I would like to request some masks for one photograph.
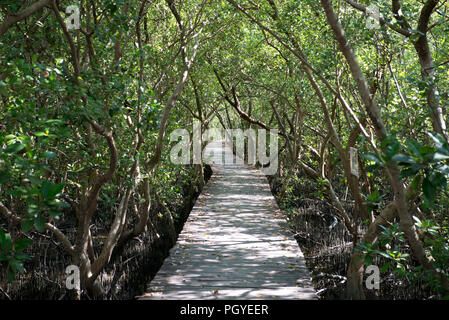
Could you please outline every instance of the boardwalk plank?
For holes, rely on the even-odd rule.
[[[151,282],[147,291],[141,299],[271,299],[316,299],[316,295],[301,251],[288,228],[271,192],[265,177],[257,170],[242,164],[213,164],[214,174],[196,203],[175,245],[156,276]],[[214,151],[216,161],[222,156],[221,143],[216,143],[209,147]],[[228,163],[233,156],[226,146],[224,155]]]

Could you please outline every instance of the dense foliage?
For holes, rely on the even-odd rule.
[[[278,175],[283,183],[277,199],[286,208],[301,197],[293,195],[291,185],[298,176],[306,176],[321,186],[316,195],[332,205],[336,219],[342,222],[352,238],[354,247],[347,269],[346,298],[365,299],[364,269],[376,257],[382,257],[382,273],[413,279],[419,278],[440,298],[449,298],[449,197],[447,183],[449,172],[448,118],[449,98],[449,3],[443,0],[341,1],[320,0],[213,1],[135,0],[1,0],[0,5],[0,138],[0,288],[27,272],[27,250],[41,234],[51,235],[81,269],[82,288],[91,295],[105,295],[99,278],[116,251],[151,227],[151,207],[155,196],[162,197],[167,204],[182,193],[180,180],[203,186],[203,165],[177,166],[169,161],[170,131],[179,128],[192,129],[193,121],[200,121],[202,132],[210,127],[241,128],[278,128],[280,133],[280,161]],[[80,15],[80,28],[68,29],[66,7],[77,4]],[[350,148],[357,148],[359,175],[354,174]],[[369,5],[379,8],[380,18],[374,19],[366,13]],[[164,222],[174,224],[171,215]],[[93,228],[100,223],[107,228]]]

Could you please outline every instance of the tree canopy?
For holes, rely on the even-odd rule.
[[[170,132],[181,127],[192,132],[194,121],[199,121],[202,132],[212,127],[249,129],[279,129],[279,167],[275,178],[282,182],[276,198],[286,211],[298,198],[291,192],[296,180],[304,178],[314,182],[319,191],[315,196],[331,204],[336,219],[343,223],[353,242],[352,254],[347,267],[346,298],[365,299],[364,268],[382,258],[382,271],[411,279],[422,279],[439,298],[449,298],[449,196],[447,186],[449,174],[448,116],[449,100],[449,3],[445,0],[410,1],[292,0],[241,1],[179,0],[1,0],[0,5],[0,193],[0,287],[27,273],[28,250],[42,234],[51,236],[81,270],[81,286],[91,295],[102,297],[106,294],[100,280],[105,269],[129,242],[152,228],[154,197],[162,197],[166,203],[180,201],[184,182],[200,190],[205,183],[203,163],[181,167],[170,162]],[[169,211],[162,223],[173,229],[173,217]]]

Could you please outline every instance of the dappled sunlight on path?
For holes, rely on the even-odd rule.
[[[241,164],[229,164],[233,154],[227,146],[222,154],[220,141],[212,144],[215,158],[226,157],[225,165],[213,164],[214,174],[198,199],[176,243],[142,299],[317,299],[302,253],[288,228],[271,192],[265,177],[257,170]]]

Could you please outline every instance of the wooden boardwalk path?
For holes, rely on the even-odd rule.
[[[303,255],[278,208],[265,177],[259,171],[242,164],[220,165],[213,164],[213,176],[198,199],[175,245],[146,292],[140,299],[166,299],[171,300],[188,299],[317,299]],[[226,157],[226,164],[233,156],[228,146],[222,154],[220,141],[211,146],[214,152],[214,157]]]

